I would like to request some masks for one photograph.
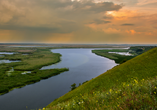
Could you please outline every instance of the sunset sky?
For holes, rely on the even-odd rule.
[[[157,44],[157,0],[0,0],[0,42],[3,43],[26,42],[39,43],[81,43],[86,44],[84,43],[111,44]]]

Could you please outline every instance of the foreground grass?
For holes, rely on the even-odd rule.
[[[57,110],[61,109],[68,110],[94,110],[96,109],[101,110],[106,109],[110,110],[117,109],[121,110],[140,109],[145,109],[143,110],[150,109],[157,109],[157,78],[147,79],[148,80],[143,79],[140,81],[139,81],[135,78],[131,80],[133,82],[128,83],[124,83],[118,87],[114,87],[107,91],[96,91],[91,94],[82,95],[82,94],[78,97],[79,96],[75,96],[72,100],[61,103],[59,103],[56,105],[49,108],[46,108],[46,110]]]
[[[156,59],[157,53],[157,48],[155,48],[134,58],[122,64],[117,66],[103,74],[93,79],[73,90],[61,97],[55,100],[45,108],[50,109],[50,108],[55,109],[73,109],[73,105],[77,105],[74,109],[104,109],[108,109],[108,107],[111,109],[117,109],[119,106],[119,109],[130,109],[134,107],[140,108],[155,108],[156,102],[156,79],[151,79],[157,76],[157,57]],[[149,80],[145,82],[140,82],[144,79],[145,80]],[[144,104],[140,106],[143,102],[145,102]],[[108,93],[110,95],[104,95]],[[68,108],[69,105],[72,108]],[[106,102],[101,102],[104,100]],[[138,89],[141,87],[141,90]]]
[[[114,49],[110,50],[92,50],[92,53],[96,53],[94,54],[98,55],[109,58],[109,59],[113,60],[117,63],[120,64],[126,62],[126,61],[131,59],[135,57],[136,56],[131,56],[121,55],[114,53],[107,53],[110,52],[127,52],[130,50],[124,49]]]

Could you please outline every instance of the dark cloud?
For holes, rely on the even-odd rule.
[[[95,3],[91,2],[88,2],[83,5],[81,4],[78,4],[82,7],[78,8],[85,11],[89,11],[97,13],[108,11],[114,11],[112,10],[117,11],[123,7],[120,5],[115,5],[114,3],[110,2]],[[85,8],[86,7],[88,8]]]
[[[20,31],[24,31],[31,32],[29,31],[36,32],[42,32],[46,33],[44,32],[53,33],[69,33],[74,31],[78,29],[79,27],[79,25],[77,23],[73,22],[65,21],[63,21],[57,24],[60,26],[48,26],[50,27],[46,26],[41,26],[43,25],[39,26],[30,26],[20,25],[5,23],[7,24],[0,25],[0,30],[13,30]]]
[[[124,4],[128,6],[133,6],[138,5],[136,4],[140,2],[137,0],[127,0],[123,2],[126,2]]]
[[[134,26],[134,24],[124,23],[126,24],[122,24],[121,26]]]
[[[106,20],[100,20],[98,19],[102,16],[101,12],[107,13],[105,12],[108,11],[117,11],[122,8],[122,5],[118,5],[111,2],[108,2],[94,3],[93,0],[82,0],[78,1],[64,0],[36,0],[30,1],[22,0],[18,1],[12,0],[1,0],[0,3],[0,7],[1,7],[0,11],[2,16],[1,15],[0,22],[0,29],[13,30],[17,30],[22,31],[20,30],[29,31],[52,32],[61,33],[65,33],[74,31],[78,29],[79,28],[84,26],[86,20],[93,21],[93,23],[99,24],[103,23],[110,23],[110,21]],[[110,19],[109,16],[108,19]]]
[[[35,40],[38,39],[38,40],[48,38],[45,36],[49,36],[53,37],[53,35],[58,34],[63,34],[72,33],[80,30],[84,28],[89,21],[91,21],[94,23],[99,24],[103,24],[110,23],[110,17],[106,21],[104,17],[102,20],[102,18],[107,11],[116,11],[120,10],[123,6],[123,5],[114,4],[113,2],[106,2],[94,3],[94,0],[82,0],[78,1],[64,0],[0,0],[0,30],[13,30],[14,35],[12,36],[16,39],[23,39],[27,41]]]
[[[40,5],[41,7],[55,9],[60,9],[58,10],[64,9],[70,7],[71,7],[72,10],[61,10],[64,11],[68,11],[81,12],[83,11],[94,12],[98,13],[106,11],[117,11],[122,8],[123,5],[117,5],[112,2],[108,2],[94,3],[94,1],[92,0],[82,0],[78,2],[79,1],[73,1],[73,2],[70,0],[49,0],[45,1],[41,0],[36,0],[36,5]]]
[[[111,21],[99,20],[101,19],[96,19],[92,22],[89,23],[92,24],[90,23],[100,24],[104,24],[111,23]]]
[[[102,18],[104,19],[110,19],[110,20],[114,18],[114,17],[110,15],[107,15]]]

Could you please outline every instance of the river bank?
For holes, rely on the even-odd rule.
[[[121,64],[135,57],[134,55],[128,55],[130,56],[123,54],[125,55],[120,54],[116,54],[118,53],[122,52],[120,53],[129,52],[129,50],[127,49],[113,49],[111,50],[93,50],[91,51],[97,55],[99,55],[110,59],[115,61],[117,64]]]

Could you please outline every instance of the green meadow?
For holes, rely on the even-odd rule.
[[[156,74],[157,68],[157,48],[154,48],[150,50],[138,56],[137,56],[130,60],[111,69],[99,76],[87,82],[71,91],[66,94],[55,100],[43,109],[44,110],[58,110],[62,109],[67,110],[98,110],[107,109],[111,110],[116,109],[124,110],[137,109],[150,109],[154,110],[157,109],[157,72]]]
[[[38,48],[32,52],[29,53],[27,52],[28,55],[23,55],[23,51],[21,54],[21,52],[17,54],[9,55],[4,55],[6,56],[2,59],[15,60],[21,60],[21,64],[17,66],[14,68],[15,70],[24,71],[28,71],[32,70],[39,69],[44,66],[59,62],[60,60],[61,55],[58,53],[53,53],[48,49],[44,49]]]

